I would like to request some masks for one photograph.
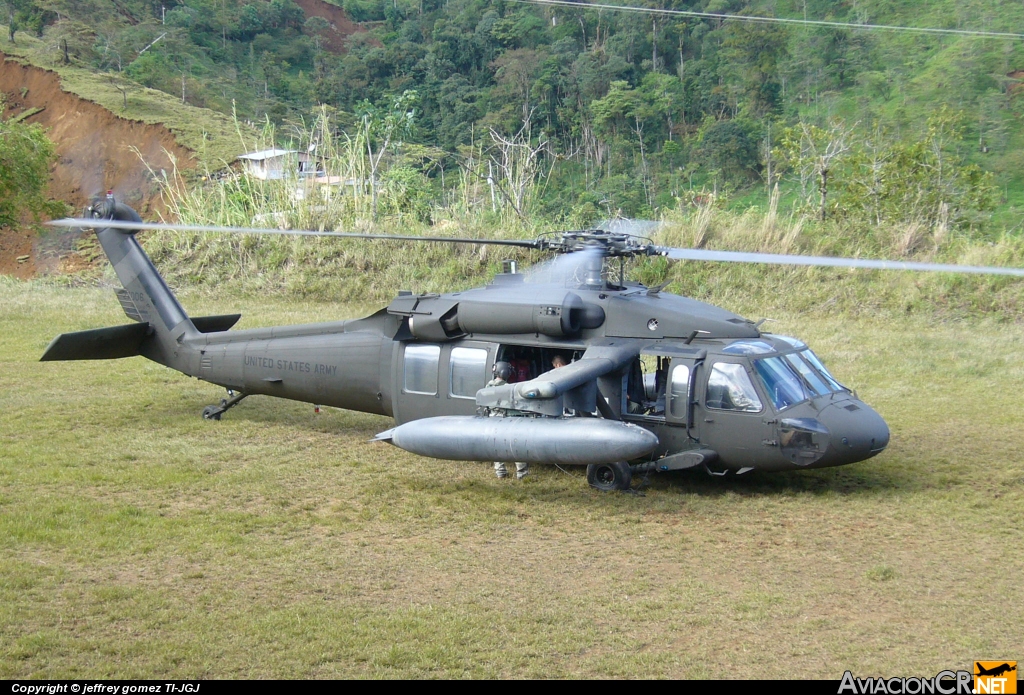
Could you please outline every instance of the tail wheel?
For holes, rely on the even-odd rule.
[[[630,488],[632,478],[632,474],[629,464],[625,462],[616,462],[601,464],[590,464],[587,468],[587,481],[590,486],[603,491],[626,490]]]

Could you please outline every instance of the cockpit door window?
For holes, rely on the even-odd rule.
[[[760,412],[763,407],[760,399],[743,365],[734,363],[719,363],[714,364],[708,379],[705,401],[706,407],[710,409],[738,411],[743,412]]]
[[[688,419],[691,396],[691,371],[688,364],[675,364],[671,372],[670,385],[670,414],[675,418]]]

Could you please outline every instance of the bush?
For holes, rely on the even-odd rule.
[[[42,215],[57,216],[64,214],[65,204],[48,199],[44,192],[48,181],[49,168],[55,157],[53,144],[46,137],[41,127],[3,119],[3,106],[0,102],[0,225],[12,226],[18,223],[27,212],[38,222]]]

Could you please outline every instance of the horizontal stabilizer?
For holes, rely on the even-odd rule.
[[[39,361],[58,361],[100,359],[114,359],[139,355],[142,343],[152,331],[151,326],[147,323],[135,323],[126,325],[61,334],[52,341]]]
[[[224,315],[197,317],[191,319],[193,324],[198,331],[202,333],[210,333],[226,331],[235,325],[241,318],[241,314]]]

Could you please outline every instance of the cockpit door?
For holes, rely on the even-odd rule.
[[[687,441],[696,442],[699,436],[699,430],[694,413],[698,380],[706,354],[706,350],[684,345],[659,343],[647,346],[640,351],[640,359],[656,358],[658,366],[653,384],[652,403],[653,407],[644,419],[650,419],[653,414],[668,427],[659,435],[663,440],[671,439],[672,450],[685,449]]]

